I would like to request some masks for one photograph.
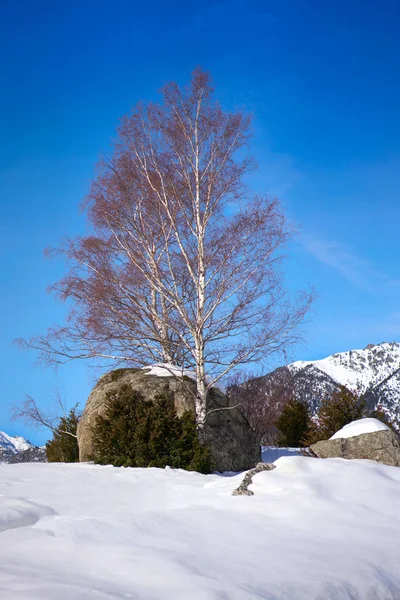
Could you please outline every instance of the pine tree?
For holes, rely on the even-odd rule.
[[[308,446],[321,440],[327,440],[346,425],[365,416],[365,407],[364,400],[355,393],[351,391],[344,386],[340,386],[340,388],[334,391],[332,395],[323,399],[320,406],[317,417],[311,424],[305,440]]]
[[[58,427],[53,431],[53,438],[46,443],[46,455],[49,462],[79,462],[79,451],[77,437],[77,427],[79,420],[79,415],[76,410],[76,408],[72,408],[66,417],[61,417]]]
[[[309,409],[307,404],[298,400],[292,399],[286,404],[276,422],[276,426],[278,430],[278,445],[292,447],[302,447],[305,445],[303,440],[307,433],[311,422]]]

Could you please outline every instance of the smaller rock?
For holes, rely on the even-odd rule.
[[[383,430],[357,435],[352,437],[323,440],[311,445],[311,451],[319,458],[328,458],[337,457],[347,459],[367,459],[391,466],[400,466],[400,440],[398,435],[392,430]]]
[[[252,482],[253,476],[260,472],[265,471],[269,471],[274,469],[277,467],[271,463],[261,463],[261,462],[256,465],[256,467],[251,470],[247,472],[241,484],[232,492],[232,496],[246,495],[251,496],[255,494],[252,491],[247,488]]]

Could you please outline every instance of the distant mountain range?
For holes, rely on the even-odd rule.
[[[10,436],[0,430],[0,464],[20,462],[45,462],[45,450],[34,445],[24,438],[20,436]]]
[[[349,389],[363,395],[367,406],[372,411],[380,404],[390,417],[399,420],[400,416],[400,343],[394,342],[385,342],[378,345],[369,345],[363,349],[334,354],[323,359],[312,361],[298,361],[277,369],[265,376],[252,380],[252,386],[264,391],[268,395],[285,381],[287,387],[291,390],[294,397],[308,402],[313,412],[318,410],[321,400],[340,386],[345,386]]]

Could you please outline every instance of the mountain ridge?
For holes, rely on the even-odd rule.
[[[400,420],[400,342],[384,342],[376,345],[369,344],[366,348],[336,353],[322,359],[311,361],[296,361],[254,380],[267,393],[274,388],[274,381],[281,382],[283,376],[294,397],[308,403],[313,413],[317,412],[322,399],[340,387],[344,386],[364,397],[368,410],[373,411],[380,405],[391,419]]]
[[[36,447],[30,442],[25,438],[21,436],[10,436],[4,432],[0,430],[0,463],[8,463],[17,453],[24,452]]]

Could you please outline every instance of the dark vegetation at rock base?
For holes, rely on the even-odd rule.
[[[46,453],[48,462],[79,462],[79,450],[77,436],[77,428],[79,420],[79,415],[75,409],[71,409],[68,415],[61,418],[56,431],[53,432],[53,438],[46,443]]]
[[[94,449],[93,460],[99,464],[111,464],[115,466],[138,467],[158,467],[163,468],[167,466],[206,473],[212,471],[212,461],[209,449],[199,443],[193,414],[187,410],[178,418],[170,398],[166,395],[159,395],[152,402],[146,401],[142,394],[125,385],[116,392],[108,392],[104,414],[98,416],[93,430],[94,440]]]

